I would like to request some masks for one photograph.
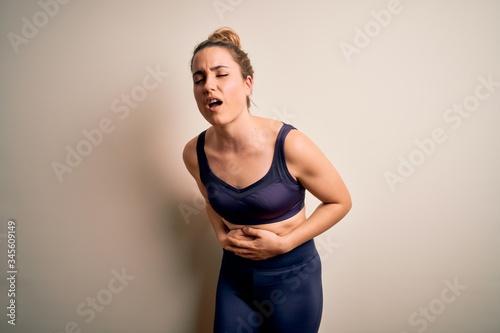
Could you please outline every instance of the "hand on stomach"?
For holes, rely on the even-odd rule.
[[[299,213],[288,219],[278,222],[254,225],[249,226],[236,224],[223,220],[229,230],[224,248],[242,257],[254,260],[260,260],[267,259],[282,253],[286,252],[284,243],[282,237],[291,232],[306,219],[305,214],[305,207]]]

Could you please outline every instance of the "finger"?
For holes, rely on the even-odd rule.
[[[228,235],[235,236],[241,235],[245,235],[245,234],[242,230],[241,228],[237,229],[229,230]]]
[[[232,236],[227,236],[226,238],[232,245],[237,246],[237,245],[239,241],[238,239]]]
[[[232,252],[236,254],[237,252],[241,252],[241,249],[237,247],[233,246],[232,246],[228,245],[230,246],[225,246],[224,249],[228,251]]]
[[[237,248],[233,248],[233,250],[227,249],[231,251],[236,255],[245,258],[251,259],[252,258],[252,254],[251,253],[247,253],[247,251]]]
[[[227,236],[230,237],[234,239],[240,240],[251,241],[257,239],[254,237],[249,235],[243,234],[239,234],[241,235],[231,235]]]
[[[241,229],[245,234],[250,236],[257,237],[260,235],[261,230],[260,230],[256,228],[249,227],[245,227]]]
[[[246,247],[242,247],[234,244],[231,244],[227,245],[223,248],[229,251],[234,252],[243,253],[243,251],[250,251],[252,250]]]
[[[227,238],[233,246],[243,249],[252,249],[255,247],[253,246],[252,245],[253,240],[243,240],[228,236]]]

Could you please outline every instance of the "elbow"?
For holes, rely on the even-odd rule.
[[[331,207],[331,210],[332,216],[337,222],[343,219],[348,213],[351,210],[352,206],[352,201],[350,197],[348,195],[348,197],[344,199],[331,202],[324,202],[321,204]]]
[[[348,194],[347,194],[345,199],[341,201],[340,205],[341,205],[343,209],[342,208],[343,213],[342,218],[346,215],[347,215],[350,210],[351,210],[352,206],[352,200],[350,195]]]
[[[352,201],[349,201],[348,205],[346,207],[345,215],[347,215],[351,209],[352,207]]]
[[[347,198],[345,206],[346,206],[346,213],[347,213],[351,210],[352,206],[352,199],[350,195],[348,195],[348,198]]]
[[[344,205],[345,213],[345,215],[351,210],[352,206],[352,201],[350,201]]]

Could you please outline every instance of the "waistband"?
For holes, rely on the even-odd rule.
[[[238,256],[232,252],[224,249],[223,252],[223,262],[228,264],[252,268],[262,268],[267,269],[288,267],[306,262],[314,258],[318,253],[313,239],[308,241],[295,248],[289,252],[264,260],[252,260]]]

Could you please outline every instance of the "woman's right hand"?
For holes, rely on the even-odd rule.
[[[255,237],[251,236],[248,235],[243,232],[242,228],[236,228],[238,229],[233,229],[226,233],[224,237],[220,241],[221,245],[225,250],[227,246],[232,246],[236,245],[227,237],[231,237],[240,240],[244,240],[251,241],[255,239]]]

